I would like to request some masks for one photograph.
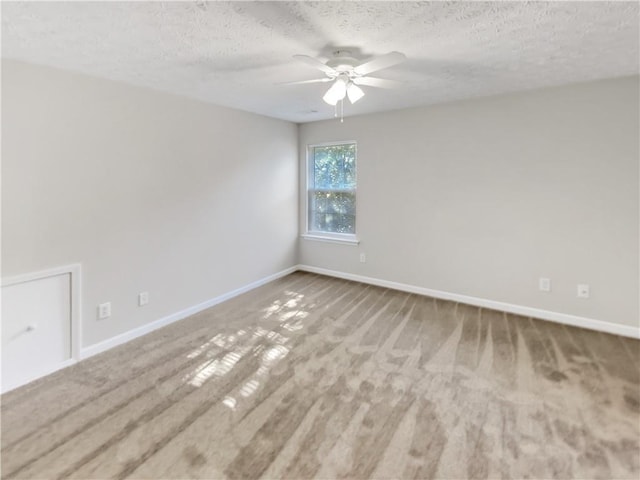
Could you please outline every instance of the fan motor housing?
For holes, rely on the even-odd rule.
[[[338,50],[334,52],[334,57],[330,59],[325,64],[339,72],[347,72],[353,70],[353,68],[361,62],[357,59],[350,56],[351,52],[344,50]]]

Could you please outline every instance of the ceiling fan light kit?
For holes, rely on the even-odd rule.
[[[333,84],[328,90],[323,97],[323,100],[328,104],[334,106],[340,101],[343,101],[346,96],[352,104],[356,102],[365,95],[364,91],[347,78],[345,78],[341,75],[335,80]]]
[[[336,105],[338,101],[343,100],[346,94],[347,90],[347,83],[344,78],[340,77],[335,80],[333,84],[327,91],[323,97],[323,100],[328,104],[334,106]]]
[[[352,104],[356,102],[360,99],[365,95],[364,91],[355,84],[351,83],[347,88],[347,95],[349,99],[349,100]]]
[[[313,57],[302,55],[297,55],[293,57],[325,73],[326,77],[320,79],[292,82],[288,84],[298,84],[311,83],[334,82],[322,98],[326,103],[335,107],[337,117],[337,104],[347,97],[352,105],[366,94],[358,85],[363,85],[382,88],[392,88],[396,82],[367,76],[368,74],[400,63],[406,59],[405,55],[399,52],[392,52],[361,62],[351,56],[350,52],[346,50],[336,50],[332,58],[325,62]],[[344,106],[341,102],[341,111]]]

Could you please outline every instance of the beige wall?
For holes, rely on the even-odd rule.
[[[634,77],[350,118],[306,124],[299,128],[300,155],[303,163],[306,144],[355,139],[358,143],[358,247],[300,240],[299,262],[303,264],[481,298],[632,326],[639,323],[639,160],[638,77]],[[577,283],[591,284],[591,299],[576,298]],[[552,293],[538,292],[538,277],[552,278]],[[367,263],[359,263],[359,252],[366,252]],[[305,225],[303,208],[299,225]],[[304,181],[304,164],[300,170]]]
[[[624,325],[638,325],[639,163],[638,77],[613,80],[344,119],[300,125],[284,122],[148,90],[47,68],[2,60],[2,277],[6,277],[77,262],[83,264],[83,346],[88,346],[212,298],[299,263],[480,298],[592,318]],[[298,152],[303,162],[305,144],[351,139],[358,141],[358,235],[362,243],[355,247],[297,239],[298,187]],[[109,300],[114,305],[111,319],[97,321],[96,304]],[[590,283],[592,294],[589,300],[575,298],[576,283]],[[539,276],[551,277],[554,289],[549,295],[536,289]],[[152,302],[145,308],[137,307],[137,293],[149,290]],[[359,252],[367,253],[367,263],[359,263]]]
[[[83,346],[87,346],[248,284],[296,264],[297,204],[297,128],[294,124],[161,93],[43,67],[2,60],[2,277],[11,276],[77,262],[83,266]],[[112,301],[113,315],[108,320],[96,320],[97,303]],[[148,290],[151,304],[143,308],[137,307],[137,293]]]

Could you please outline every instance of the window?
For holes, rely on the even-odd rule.
[[[308,153],[307,212],[307,226],[308,236],[317,236],[355,242],[356,224],[356,143],[335,143],[331,144],[309,146]]]

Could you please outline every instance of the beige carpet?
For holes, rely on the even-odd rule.
[[[4,478],[352,478],[577,478],[638,478],[640,471],[640,342],[628,339],[306,273],[295,273],[202,313],[2,396],[2,474]]]

